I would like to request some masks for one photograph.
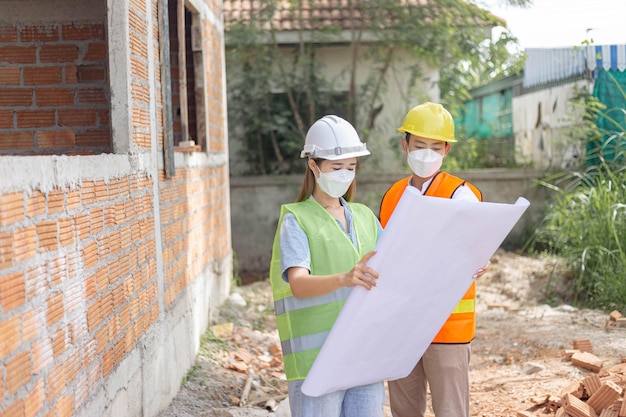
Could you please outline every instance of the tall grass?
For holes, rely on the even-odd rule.
[[[544,250],[561,258],[571,272],[570,281],[572,288],[561,289],[560,294],[573,294],[570,301],[579,306],[609,310],[617,309],[626,315],[626,108],[622,104],[609,108],[589,93],[582,91],[574,97],[572,105],[583,109],[583,116],[572,133],[571,141],[585,143],[586,154],[581,159],[582,167],[575,171],[558,173],[539,182],[555,192],[555,199],[547,206],[544,219],[529,242],[531,249]],[[615,77],[607,73],[613,84],[612,92],[623,98],[622,103],[626,103],[626,93]]]
[[[533,242],[535,248],[541,247],[562,258],[573,274],[573,305],[602,309],[608,311],[616,309],[626,314],[626,167],[607,163],[603,160],[600,165],[594,165],[581,172],[561,174],[542,180],[541,183],[556,192],[554,202],[548,206],[544,221],[536,231]]]

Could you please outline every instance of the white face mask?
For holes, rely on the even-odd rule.
[[[408,165],[410,166],[415,175],[421,178],[427,178],[437,173],[441,166],[443,159],[443,155],[430,149],[419,149],[408,153],[407,158]]]
[[[322,191],[323,191],[333,198],[338,198],[343,196],[347,191],[354,179],[355,175],[355,171],[344,169],[337,170],[326,173],[322,172],[318,166],[319,175],[316,179],[317,183]]]

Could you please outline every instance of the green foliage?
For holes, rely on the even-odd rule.
[[[573,113],[581,116],[571,131],[573,143],[580,143],[586,150],[577,171],[561,172],[542,179],[539,183],[555,192],[555,201],[547,207],[546,216],[529,243],[534,250],[544,250],[562,257],[572,272],[573,302],[587,307],[624,311],[626,307],[626,283],[624,279],[626,268],[626,157],[626,125],[622,122],[625,108],[610,109],[584,89],[576,90],[572,103]],[[626,100],[626,94],[614,77],[615,88]]]
[[[442,167],[443,171],[457,171],[472,168],[476,168],[477,163],[476,162],[480,157],[478,149],[479,141],[472,139],[465,139],[453,144],[450,151],[444,159]]]
[[[567,265],[575,274],[574,304],[608,310],[617,309],[623,311],[626,307],[626,285],[623,274],[626,269],[626,169],[612,169],[608,164],[593,166],[582,172],[574,172],[552,176],[543,180],[542,184],[557,192],[555,202],[549,206],[546,217],[534,236],[533,247],[544,248],[549,252],[564,258]]]
[[[453,115],[457,118],[456,109],[462,109],[465,102],[472,99],[469,89],[483,85],[508,76],[520,73],[524,65],[526,57],[523,52],[510,52],[509,48],[518,42],[517,38],[505,31],[495,40],[481,42],[475,45],[465,44],[466,48],[461,55],[462,59],[452,61],[441,68],[439,85],[442,103],[448,108],[453,110]]]
[[[503,23],[488,12],[464,0],[440,0],[409,8],[403,0],[362,0],[350,3],[350,23],[343,19],[342,28],[308,10],[304,11],[305,3],[286,3],[275,0],[260,0],[249,16],[241,21],[228,23],[226,57],[229,128],[232,137],[241,141],[241,158],[247,163],[248,175],[300,173],[303,169],[298,156],[306,130],[318,117],[331,111],[351,121],[366,141],[376,125],[376,117],[382,107],[381,97],[391,83],[397,83],[392,64],[405,52],[430,65],[443,68],[440,86],[442,101],[447,104],[466,98],[467,88],[487,73],[491,76],[505,71],[499,68],[510,60],[506,47],[516,40],[509,36],[502,37],[495,42],[485,41],[486,31]],[[322,60],[316,55],[319,46],[332,41],[348,47],[351,54],[349,64],[339,72],[344,76],[343,90],[338,89],[338,80],[322,78]],[[303,29],[289,31],[297,39],[288,45],[278,41],[282,29],[275,27],[278,9],[282,16],[297,16]],[[424,71],[418,65],[408,62],[412,75],[403,88],[407,95],[402,100],[424,94],[414,90]],[[360,73],[357,84],[357,66],[363,57],[376,63],[366,74]],[[338,41],[336,35],[347,27],[349,38]],[[512,4],[526,4],[526,0],[508,0]],[[315,0],[310,0],[308,7],[315,9]],[[364,45],[364,37],[368,36],[367,49]],[[309,31],[306,19],[314,29]]]

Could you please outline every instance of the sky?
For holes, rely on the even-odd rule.
[[[525,9],[517,7],[502,6],[503,0],[482,0],[483,8],[506,20],[511,33],[519,39],[521,48],[546,48],[580,46],[583,41],[592,39],[595,45],[626,44],[626,0],[533,0],[533,5]]]

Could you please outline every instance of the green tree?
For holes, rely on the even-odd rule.
[[[402,0],[346,0],[345,7],[332,11],[342,16],[323,15],[320,0],[297,1],[259,0],[249,4],[256,6],[240,15],[226,13],[226,61],[228,88],[229,126],[233,138],[242,138],[241,155],[247,163],[249,175],[301,172],[301,165],[293,162],[308,128],[318,117],[331,111],[351,121],[367,141],[380,113],[380,95],[394,80],[394,63],[402,56],[416,57],[431,66],[442,69],[440,86],[442,101],[449,106],[465,98],[468,87],[484,79],[505,72],[511,58],[506,47],[516,39],[507,35],[492,43],[488,35],[490,28],[505,24],[487,11],[465,0],[443,0],[413,3]],[[341,70],[348,78],[348,90],[345,94],[336,89],[337,80],[322,78],[323,61],[317,56],[319,46],[336,41],[350,47],[349,65]],[[405,89],[414,97],[425,92],[414,91],[414,86],[423,74],[419,66],[409,63],[412,75]],[[376,63],[368,73],[365,82],[357,83],[358,60],[365,57]],[[232,10],[233,5],[235,0],[225,0],[225,10]],[[291,31],[279,26],[287,20],[294,26]],[[530,2],[523,0],[508,0],[510,4],[524,5]],[[287,33],[295,39],[288,44],[281,39]]]

